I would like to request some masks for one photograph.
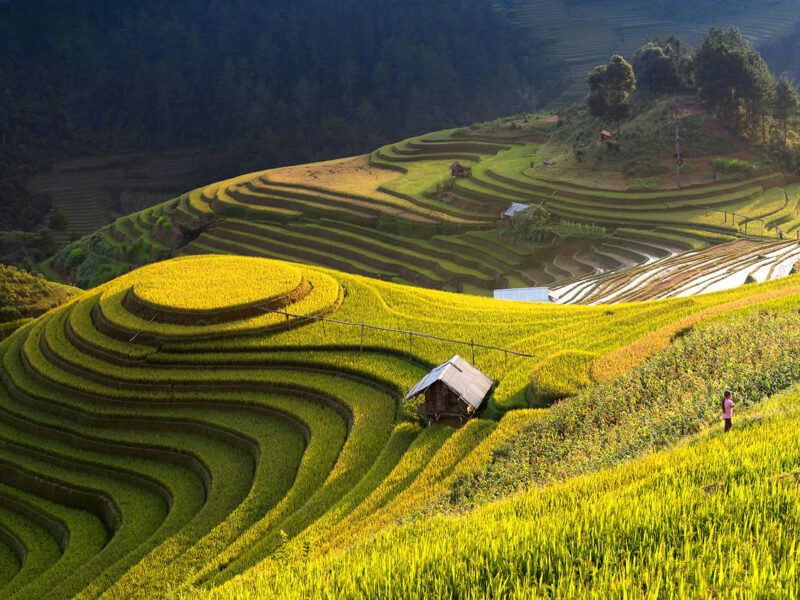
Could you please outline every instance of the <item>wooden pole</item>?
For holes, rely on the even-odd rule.
[[[681,191],[680,172],[681,166],[680,145],[679,122],[679,116],[680,110],[677,104],[674,108],[675,120],[675,126],[676,162],[676,177],[677,189]]]
[[[471,340],[472,356],[472,364],[474,367],[475,363],[475,356],[474,339]]]
[[[364,337],[364,326],[362,323],[361,328],[361,345],[360,349],[363,353]]]
[[[410,354],[413,354],[413,334],[409,333],[409,350]]]
[[[286,316],[286,322],[287,330],[291,329],[290,328],[290,319],[288,313]]]

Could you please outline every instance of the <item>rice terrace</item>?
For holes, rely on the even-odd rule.
[[[795,49],[800,23],[798,2],[656,2],[577,0],[413,3],[258,0],[124,4],[6,0],[0,7],[0,185],[0,589],[7,600],[326,598],[546,599],[799,598],[800,464],[800,95],[791,74],[800,71]]]

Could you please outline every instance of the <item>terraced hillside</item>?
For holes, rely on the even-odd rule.
[[[788,33],[798,21],[799,3],[795,0],[772,1],[766,11],[762,5],[752,3],[741,11],[715,12],[699,18],[694,14],[684,14],[679,10],[674,11],[671,18],[663,14],[655,16],[656,4],[629,0],[610,2],[585,1],[581,2],[568,2],[564,0],[523,0],[513,3],[512,16],[517,23],[530,29],[534,34],[553,41],[553,56],[567,62],[573,82],[564,96],[569,99],[578,99],[586,93],[585,76],[595,65],[605,63],[612,54],[620,54],[630,59],[638,48],[646,41],[663,32],[674,34],[693,46],[698,44],[704,33],[712,26],[728,27],[735,26],[756,46],[769,43]]]
[[[0,500],[2,561],[14,566],[2,589],[9,598],[167,597],[172,589],[188,582],[205,585],[220,583],[282,547],[287,536],[316,549],[346,546],[383,528],[443,492],[456,477],[489,461],[489,451],[540,414],[526,410],[511,412],[498,421],[483,418],[527,405],[529,374],[534,370],[534,387],[546,377],[588,375],[593,359],[645,335],[762,302],[794,299],[800,290],[794,278],[704,296],[614,307],[539,306],[444,294],[282,262],[211,255],[178,259],[146,267],[80,296],[2,341]],[[476,364],[498,382],[487,410],[461,430],[420,427],[404,419],[397,400],[428,368],[459,352],[470,358],[474,347]],[[461,340],[463,344],[361,327],[358,323]],[[344,324],[311,322],[297,315],[330,315]],[[495,346],[533,355],[519,358],[480,345]]]
[[[573,307],[509,303],[407,287],[312,267],[263,259],[212,255],[174,259],[142,268],[88,292],[26,326],[1,343],[0,402],[0,558],[4,565],[0,586],[7,598],[165,598],[183,585],[218,585],[291,544],[320,551],[352,545],[427,504],[460,476],[489,463],[490,451],[544,414],[526,408],[552,379],[582,388],[609,353],[624,351],[629,360],[642,360],[668,343],[676,331],[727,312],[766,302],[800,303],[800,280],[792,278],[702,296],[615,307]],[[459,431],[438,426],[422,429],[398,400],[428,369],[459,352],[498,382],[486,409]],[[303,316],[330,315],[335,322],[313,321]],[[638,339],[650,339],[645,347],[628,345]]]
[[[54,206],[62,210],[70,218],[67,230],[51,232],[60,243],[66,243],[74,233],[82,237],[103,228],[111,221],[111,211],[115,198],[124,193],[144,194],[154,197],[169,197],[188,182],[196,178],[198,165],[202,159],[202,152],[193,150],[169,152],[161,155],[115,155],[82,159],[59,163],[52,170],[35,175],[28,184],[30,189],[36,192],[46,194],[52,198]]]
[[[798,236],[800,184],[788,182],[781,173],[763,168],[746,179],[702,179],[699,171],[682,191],[663,189],[614,189],[548,177],[540,162],[562,147],[548,142],[550,135],[560,131],[557,120],[537,115],[506,127],[450,130],[422,136],[378,149],[369,156],[253,173],[200,188],[161,205],[121,218],[99,232],[67,247],[53,259],[57,271],[84,287],[94,286],[141,264],[180,254],[220,253],[297,261],[404,284],[484,295],[497,288],[555,285],[647,264],[670,255],[745,238],[759,241]],[[560,221],[602,226],[608,234],[601,239],[564,238],[556,243],[519,240],[507,234],[501,214],[513,203],[542,206]],[[449,168],[457,159],[470,170],[467,177],[450,177]],[[715,134],[702,126],[702,115],[698,121],[701,134],[714,138]]]
[[[800,260],[800,246],[797,242],[783,241],[768,243],[737,241],[702,250],[688,252],[653,261],[643,266],[589,276],[559,285],[552,290],[562,304],[576,303],[599,304],[678,297],[706,293],[750,283],[784,277],[796,270],[795,266]]]

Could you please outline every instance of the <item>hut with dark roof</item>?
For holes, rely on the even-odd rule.
[[[451,175],[454,177],[464,177],[469,176],[470,168],[465,165],[459,161],[455,161],[450,167]]]
[[[479,370],[457,355],[434,369],[414,386],[403,401],[407,401],[416,396],[424,393],[424,401],[418,410],[420,415],[443,425],[459,427],[468,421],[480,407],[494,382]]]

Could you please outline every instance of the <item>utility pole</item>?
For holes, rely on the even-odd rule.
[[[681,190],[680,177],[680,168],[682,161],[680,154],[680,143],[679,120],[679,106],[676,104],[673,109],[675,117],[675,146],[676,174],[677,189]]]

